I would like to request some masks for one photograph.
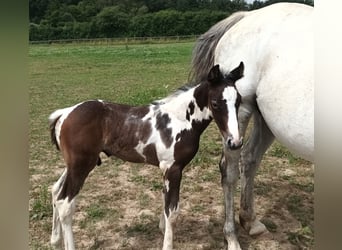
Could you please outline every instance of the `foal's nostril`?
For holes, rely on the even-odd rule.
[[[232,138],[229,138],[227,142],[228,145],[231,149],[232,145]]]
[[[240,139],[238,143],[234,143],[233,140],[233,138],[228,138],[227,143],[227,148],[232,149],[230,150],[235,150],[241,148],[243,144],[242,142],[242,138]]]

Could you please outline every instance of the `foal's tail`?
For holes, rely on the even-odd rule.
[[[232,27],[244,17],[246,16],[247,12],[236,12],[225,19],[219,22],[210,28],[207,32],[203,34],[199,37],[195,46],[193,50],[192,57],[192,66],[191,71],[189,77],[190,82],[198,83],[206,79],[207,75],[209,71],[214,65],[215,49],[219,41],[224,34]]]
[[[49,119],[48,117],[49,122],[50,134],[52,143],[56,146],[57,150],[59,150],[59,147],[56,136],[56,132],[55,127],[57,122],[61,116],[62,116],[66,109],[59,109],[50,114]]]

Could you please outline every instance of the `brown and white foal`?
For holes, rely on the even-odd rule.
[[[67,167],[52,189],[53,217],[51,244],[56,248],[62,248],[62,238],[64,238],[64,249],[70,250],[75,249],[72,230],[72,216],[75,210],[75,199],[90,171],[97,165],[102,164],[99,155],[102,151],[108,156],[115,156],[129,162],[146,163],[157,166],[162,170],[164,183],[163,194],[164,211],[161,218],[160,227],[164,233],[163,250],[172,250],[173,238],[173,224],[179,212],[179,191],[183,168],[191,161],[197,152],[199,145],[200,136],[214,118],[225,143],[231,150],[242,146],[242,138],[240,138],[237,120],[237,113],[240,102],[240,96],[235,86],[235,82],[243,76],[244,65],[241,61],[239,66],[223,77],[218,65],[214,66],[210,71],[206,80],[193,87],[182,88],[172,95],[149,105],[136,107],[97,100],[83,102],[71,107],[55,111],[49,117],[52,141],[61,152]]]

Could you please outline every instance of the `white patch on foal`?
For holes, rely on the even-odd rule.
[[[62,230],[58,211],[56,207],[56,204],[57,198],[62,188],[62,185],[65,180],[65,179],[67,171],[66,168],[56,183],[53,185],[52,190],[53,213],[52,227],[51,240],[51,245],[55,248],[60,248],[62,243]]]
[[[166,178],[165,183],[166,192],[169,192],[169,182],[170,184],[169,179],[168,181]]]
[[[223,93],[223,99],[226,100],[227,107],[229,116],[228,119],[228,125],[229,131],[231,134],[233,138],[233,143],[238,144],[240,139],[239,134],[238,124],[236,108],[235,104],[238,95],[237,91],[234,87],[230,86],[229,86],[227,87],[226,87]]]
[[[57,200],[58,197],[62,189],[64,181],[65,181],[67,173],[67,169],[66,168],[56,183],[53,185],[52,190],[53,213],[52,230],[51,237],[50,241],[52,246],[56,249],[61,248],[62,238],[64,238],[64,246],[66,250],[74,250],[74,244],[72,228],[72,217],[74,213],[75,209],[75,198],[70,201],[66,198],[62,200]]]
[[[152,131],[150,137],[146,143],[139,141],[135,149],[145,160],[145,155],[142,153],[145,147],[150,144],[154,144],[156,148],[157,157],[159,161],[159,166],[163,173],[173,165],[174,161],[174,146],[177,142],[175,137],[182,131],[192,129],[192,122],[195,121],[200,122],[200,121],[209,119],[211,115],[211,111],[206,107],[201,111],[197,104],[194,95],[196,87],[177,94],[177,98],[168,97],[159,101],[159,105],[150,105],[149,111],[142,119],[142,121],[150,121]],[[172,129],[171,138],[172,136],[172,143],[168,148],[161,139],[160,131],[156,129],[157,117],[158,113],[162,115],[167,114],[171,122],[166,127]],[[186,114],[185,110],[188,110],[191,102],[194,104],[194,113],[190,117],[190,121],[186,121]]]
[[[176,208],[172,209],[169,209],[169,216],[168,218],[164,210],[165,226],[165,230],[163,246],[163,250],[172,250],[173,246],[173,228],[172,226],[175,222],[179,214],[179,203],[178,203]]]
[[[75,211],[75,198],[73,198],[70,202],[68,198],[64,198],[66,199],[56,201],[55,206],[56,204],[56,209],[58,210],[58,214],[62,229],[64,241],[64,246],[66,250],[73,250],[75,249],[72,229],[72,217]]]

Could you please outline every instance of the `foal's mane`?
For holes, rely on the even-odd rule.
[[[188,83],[184,85],[175,90],[174,92],[166,97],[159,100],[156,100],[152,102],[152,104],[159,105],[166,103],[177,97],[181,94],[186,92],[195,86],[197,84],[192,83]]]

